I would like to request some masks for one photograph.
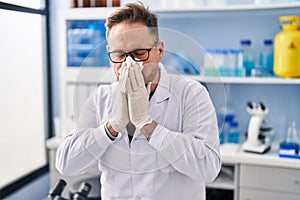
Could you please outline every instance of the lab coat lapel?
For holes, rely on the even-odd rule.
[[[168,99],[170,97],[169,84],[169,76],[164,67],[163,64],[159,63],[160,77],[159,83],[154,94],[153,95],[150,101],[150,110],[152,105],[158,104],[163,101]]]

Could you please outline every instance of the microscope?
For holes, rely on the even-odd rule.
[[[268,107],[263,103],[255,104],[257,103],[252,102],[248,102],[247,107],[247,111],[251,116],[248,127],[248,130],[247,139],[242,146],[242,149],[247,152],[262,154],[270,150],[270,144],[265,142],[263,137],[261,135],[262,130],[263,130],[262,126],[265,121],[264,120],[267,115],[269,111]]]
[[[64,198],[61,195],[66,185],[66,183],[63,179],[59,179],[55,186],[50,190],[46,198],[42,199],[45,200],[69,200]],[[70,200],[89,200],[88,195],[91,190],[91,186],[89,183],[85,182],[82,182],[77,192],[74,192],[76,193],[72,195]]]

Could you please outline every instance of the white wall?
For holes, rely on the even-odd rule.
[[[51,54],[52,70],[51,68],[52,75],[51,73],[52,79],[52,92],[53,112],[53,116],[60,116],[60,90],[59,75],[59,71],[58,50],[59,46],[58,41],[59,33],[57,23],[58,25],[58,14],[60,10],[62,10],[70,8],[70,2],[72,1],[60,0],[51,0],[50,2],[49,0],[50,20],[50,36],[51,46],[50,44],[51,52],[50,50]]]

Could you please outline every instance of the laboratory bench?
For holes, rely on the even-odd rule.
[[[220,149],[221,153],[222,167],[220,173],[214,182],[207,184],[207,188],[222,191],[227,191],[233,193],[233,200],[266,200],[270,199],[275,200],[280,200],[284,199],[289,200],[300,200],[300,159],[282,158],[278,156],[278,145],[273,144],[271,150],[264,154],[258,154],[243,152],[240,145],[232,144],[223,144]],[[87,174],[76,177],[71,177],[61,176],[55,168],[55,162],[56,150],[62,140],[61,138],[55,137],[47,140],[47,147],[49,155],[50,174],[51,188],[60,177],[66,179],[68,183],[67,188],[63,193],[66,198],[69,192],[76,189],[69,186],[78,184],[80,181],[95,178],[99,180],[100,173],[95,165]],[[96,194],[100,188],[98,187],[94,187],[92,193]]]
[[[231,191],[233,192],[233,199],[238,200],[266,200],[270,199],[274,200],[278,199],[279,200],[285,199],[294,200],[300,200],[300,159],[282,158],[278,156],[278,144],[274,143],[272,146],[270,151],[264,154],[260,154],[245,152],[241,149],[241,145],[233,144],[227,144],[221,145],[220,151],[221,151],[222,168],[220,174],[214,182],[207,185],[208,188],[212,188]]]

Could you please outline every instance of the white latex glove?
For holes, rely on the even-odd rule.
[[[120,75],[119,77],[119,81],[115,95],[113,101],[114,106],[113,107],[113,118],[109,121],[113,129],[117,132],[121,132],[125,130],[126,126],[129,122],[129,115],[127,97],[125,91],[122,91],[122,84],[121,80],[124,80],[124,77],[128,77],[128,69],[126,63],[123,63],[121,68],[119,70]]]
[[[131,65],[131,61],[127,59],[130,57],[127,57],[126,60],[126,62],[123,62],[121,67],[118,71],[120,75],[119,77],[119,81],[120,87],[121,92],[125,93],[126,91],[126,82],[128,78],[128,72],[129,68]]]
[[[149,124],[153,121],[149,115],[148,110],[149,102],[148,97],[149,99],[149,95],[147,91],[142,73],[142,66],[132,60],[131,65],[128,72],[128,78],[126,82],[126,89],[128,96],[128,106],[130,119],[133,124],[134,124],[139,131],[144,125]]]

